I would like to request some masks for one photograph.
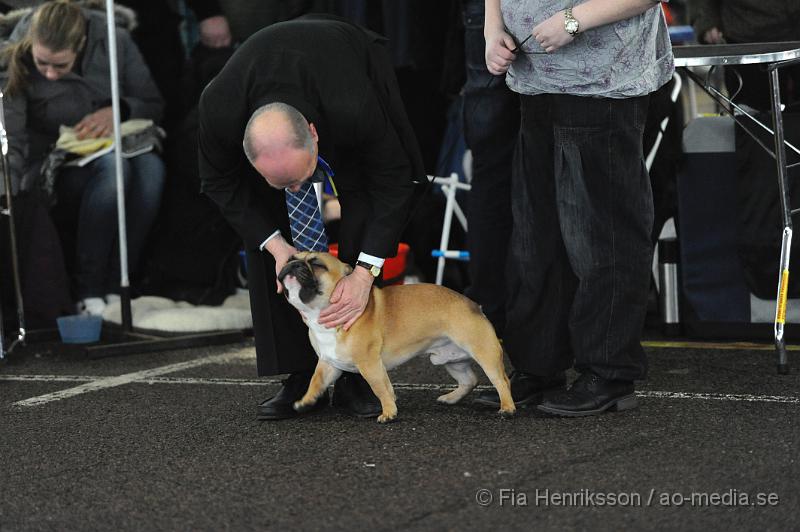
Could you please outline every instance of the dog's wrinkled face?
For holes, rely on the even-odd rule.
[[[301,306],[312,309],[322,309],[329,304],[330,296],[337,282],[352,271],[350,267],[328,253],[320,252],[300,252],[293,256],[281,270],[278,276],[278,281],[282,284],[284,293],[291,304],[301,310]]]

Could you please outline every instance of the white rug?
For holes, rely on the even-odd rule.
[[[180,333],[228,330],[239,330],[252,328],[252,319],[249,302],[249,297],[246,291],[240,291],[226,299],[222,305],[217,307],[192,305],[186,302],[178,302],[165,298],[153,296],[145,296],[131,301],[133,327],[140,329]],[[117,302],[108,305],[103,313],[103,320],[121,324],[121,304]]]

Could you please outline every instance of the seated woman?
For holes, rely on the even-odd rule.
[[[9,164],[15,188],[32,189],[40,178],[42,163],[57,139],[61,125],[74,127],[79,139],[107,137],[113,134],[111,91],[106,21],[103,13],[84,9],[63,0],[46,2],[18,22],[3,53],[6,128],[9,140]],[[107,302],[119,289],[119,270],[115,164],[113,152],[100,157],[83,167],[63,166],[55,179],[55,197],[59,211],[70,213],[77,221],[74,279],[74,288],[78,301],[78,312],[101,315]],[[133,273],[160,205],[165,174],[163,162],[157,154],[150,152],[122,161],[126,199],[128,260]],[[117,37],[120,105],[122,120],[137,118],[158,120],[162,112],[162,99],[139,53],[126,30],[117,28]]]

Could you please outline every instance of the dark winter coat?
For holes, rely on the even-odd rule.
[[[48,80],[39,73],[29,56],[28,84],[23,94],[4,96],[4,108],[9,144],[9,160],[14,191],[31,189],[39,177],[41,165],[57,139],[60,125],[74,126],[87,115],[103,107],[111,105],[111,87],[106,19],[102,11],[84,10],[87,21],[87,39],[85,47],[79,56],[77,68],[55,81]],[[118,27],[116,31],[119,85],[121,100],[122,119],[137,118],[160,119],[163,106],[161,97],[139,52],[126,29]],[[30,24],[30,12],[17,23],[10,37],[12,43],[23,38]],[[7,81],[7,72],[0,73],[0,81],[4,87]]]
[[[800,40],[800,3],[796,0],[689,0],[689,16],[698,38],[701,42],[706,31],[715,27],[721,31],[728,42],[734,43],[796,41]]]

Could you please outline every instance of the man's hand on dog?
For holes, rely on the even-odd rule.
[[[374,277],[364,268],[357,266],[352,273],[340,279],[333,291],[330,300],[331,305],[322,311],[319,316],[318,321],[321,325],[330,328],[342,325],[345,331],[349,330],[363,312],[367,304]]]
[[[268,252],[273,255],[276,265],[276,279],[277,293],[281,293],[283,291],[283,287],[277,279],[277,276],[292,256],[296,254],[298,250],[287,242],[280,234],[268,241],[265,247]]]

